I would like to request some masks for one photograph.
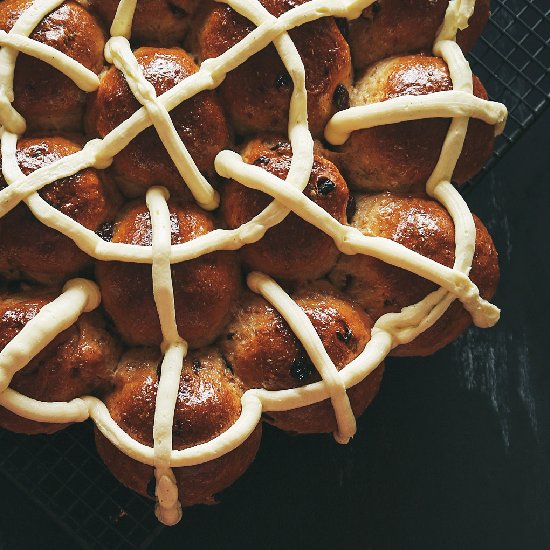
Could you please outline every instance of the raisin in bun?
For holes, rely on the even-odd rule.
[[[291,212],[282,222],[270,229],[260,241],[243,247],[240,251],[241,257],[248,267],[285,280],[299,280],[319,278],[329,271],[334,264],[338,255],[338,250],[332,238]],[[304,194],[342,223],[346,223],[346,211],[349,198],[349,192],[346,184],[335,165],[321,156],[315,154],[312,172]],[[225,221],[230,228],[236,228],[249,221],[261,212],[273,201],[271,197],[259,191],[247,188],[235,181],[231,180],[225,184],[222,196],[221,208]],[[292,152],[289,144],[284,139],[272,138],[256,138],[245,145],[242,155],[247,163],[256,165],[284,180],[288,174],[292,158]]]
[[[132,23],[132,39],[144,44],[153,45],[173,46],[183,40],[189,29],[193,14],[201,0],[138,0]],[[90,0],[90,4],[97,12],[109,27],[112,23],[120,0]]]
[[[196,259],[171,265],[175,301],[176,319],[181,336],[193,347],[200,347],[212,342],[223,328],[229,317],[231,308],[238,295],[240,287],[240,273],[234,252],[221,251],[208,254]],[[162,341],[161,329],[153,294],[151,266],[116,262],[99,262],[97,266],[97,279],[101,289],[103,304],[125,341],[132,345],[159,345]],[[191,202],[169,201],[172,226],[172,244],[180,244],[206,234],[215,229],[214,221],[210,215]],[[145,203],[131,203],[114,224],[112,242],[146,246],[151,246],[152,233],[150,215]]]
[[[276,310],[260,296],[248,294],[244,297],[221,341],[223,353],[236,374],[248,388],[262,388],[273,391],[295,388],[319,381],[320,377],[304,349],[286,322]],[[325,282],[320,282],[295,292],[292,297],[310,319],[324,346],[339,371],[361,353],[370,339],[372,324],[370,317],[350,301],[341,297],[331,285]],[[300,433],[314,433],[333,432],[338,428],[331,401],[327,399],[319,403],[293,410],[266,413],[265,417],[269,423],[288,431]],[[383,374],[383,364],[361,382],[347,391],[355,416],[361,415],[377,394]]]
[[[116,155],[110,171],[125,194],[132,197],[143,195],[150,186],[159,185],[168,188],[171,194],[190,198],[189,190],[161,141],[155,128],[151,126],[134,138],[126,148]],[[174,126],[200,171],[206,175],[214,175],[214,156],[230,144],[230,132],[224,113],[214,91],[204,91],[184,102],[170,112]],[[133,95],[122,73],[112,66],[102,78],[99,88],[90,101],[86,116],[86,126],[89,132],[103,137],[127,119],[142,106]],[[168,49],[143,47],[134,52],[139,66],[148,82],[152,84],[159,96],[199,70],[192,58],[184,50],[176,48]]]
[[[240,416],[243,390],[240,383],[226,366],[218,350],[206,348],[197,352],[193,352],[184,360],[173,424],[173,449],[181,450],[208,442],[230,428]],[[161,358],[156,350],[136,349],[123,356],[115,375],[115,390],[105,398],[106,405],[114,421],[127,433],[142,444],[153,446],[153,424],[158,385],[158,374]],[[215,495],[230,485],[244,473],[255,457],[261,438],[261,425],[258,425],[246,441],[231,452],[217,459],[197,466],[174,468],[182,506],[215,503]],[[155,498],[155,481],[153,467],[133,460],[114,447],[96,428],[96,441],[98,452],[109,469],[124,485],[144,496]]]
[[[423,190],[436,165],[451,122],[450,119],[424,119],[354,131],[335,157],[351,189],[375,191],[388,190],[402,192]],[[389,58],[370,67],[356,85],[351,98],[352,106],[371,104],[406,95],[425,95],[436,92],[452,90],[453,86],[446,63],[441,58],[419,55]],[[452,179],[457,183],[462,184],[479,172],[492,153],[494,142],[494,127],[479,120],[473,119],[469,122],[466,140]],[[487,100],[487,92],[478,78],[474,76],[474,95]]]
[[[453,222],[449,214],[437,201],[422,195],[395,195],[385,193],[371,196],[362,195],[357,198],[357,210],[351,224],[367,235],[388,238],[448,267],[453,267],[455,251],[455,231]],[[342,255],[330,276],[331,280],[351,298],[361,304],[374,320],[387,313],[398,312],[403,308],[418,302],[437,289],[436,285],[421,277],[371,257],[361,255],[351,256]],[[456,299],[440,320],[410,343],[396,348],[392,355],[430,355],[455,339],[472,324],[471,316]],[[470,276],[479,289],[482,297],[488,300],[495,294],[499,278],[498,257],[492,240],[484,225],[474,216],[476,231],[476,248]]]
[[[54,130],[76,131],[81,128],[83,111],[86,100],[86,93],[79,89],[69,78],[53,67],[35,58],[20,53],[15,66],[14,81],[14,108],[26,119],[29,130]],[[68,0],[44,18],[31,34],[30,38],[54,48],[72,58],[98,75],[104,67],[103,50],[105,41],[103,32],[94,16],[78,3]],[[32,0],[4,0],[0,5],[0,29],[9,32],[23,11],[32,4]]]
[[[91,263],[91,258],[78,248],[72,240],[38,221],[25,204],[21,203],[0,219],[0,272],[9,278],[22,277],[46,283],[62,281],[75,274],[79,273]],[[57,209],[92,231],[96,231],[106,222],[111,221],[119,204],[119,194],[104,182],[100,171],[89,168],[45,186],[39,193],[44,200]],[[64,157],[82,150],[77,143],[62,137],[21,138],[17,145],[16,159],[22,172],[27,175]],[[0,175],[0,188],[5,187],[5,182]]]
[[[350,22],[348,37],[352,53],[353,64],[356,69],[362,69],[375,62],[392,55],[431,50],[439,28],[443,22],[449,4],[448,0],[378,0],[364,10],[361,17]],[[468,52],[478,39],[489,18],[489,0],[476,0],[475,10],[466,29],[458,32],[457,41],[464,52]]]
[[[60,334],[44,349],[21,370],[14,374],[10,387],[26,396],[39,401],[55,402],[59,401],[64,402],[86,395],[101,396],[111,388],[114,370],[119,356],[118,345],[103,326],[103,322],[99,314],[95,312],[90,314],[83,314],[74,325]],[[59,292],[53,290],[34,290],[12,294],[0,291],[0,351],[34,318],[45,305],[57,298]],[[16,432],[30,434],[53,433],[64,428],[66,424],[36,422],[25,419],[0,406],[0,427]]]
[[[219,89],[236,132],[244,135],[268,130],[279,133],[287,133],[290,99],[294,84],[272,43],[228,74]],[[290,31],[289,35],[294,42],[304,63],[308,96],[308,108],[310,129],[314,135],[320,135],[329,119],[336,110],[347,107],[348,93],[352,74],[349,47],[339,30],[333,18],[323,18]],[[197,21],[194,42],[194,46],[201,60],[220,56],[254,30],[254,25],[227,6],[207,1]],[[295,6],[302,4],[307,0],[261,0],[262,5],[274,16],[279,16]]]

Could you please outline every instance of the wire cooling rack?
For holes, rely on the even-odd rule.
[[[78,540],[84,548],[102,548],[117,549],[146,548],[157,536],[162,529],[152,511],[152,503],[127,490],[112,478],[95,452],[92,424],[88,423],[70,428],[52,436],[20,436],[0,430],[0,473],[12,481],[66,531]],[[492,99],[505,103],[509,110],[509,121],[504,134],[498,139],[493,157],[484,171],[476,180],[481,179],[510,149],[550,104],[550,6],[547,0],[497,0],[493,2],[491,19],[480,41],[471,55],[472,68],[485,85]]]

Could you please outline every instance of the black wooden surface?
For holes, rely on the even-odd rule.
[[[360,422],[358,435],[348,447],[339,447],[328,437],[291,438],[274,430],[266,430],[260,455],[247,475],[226,493],[218,507],[190,509],[179,526],[163,531],[149,548],[263,548],[466,549],[550,549],[550,365],[546,352],[550,290],[550,247],[547,226],[550,216],[550,114],[549,110],[483,182],[466,195],[470,206],[487,223],[500,252],[502,280],[495,302],[503,309],[502,321],[492,330],[471,329],[459,341],[429,359],[390,360],[380,396]],[[77,548],[82,546],[9,481],[3,481],[0,509],[0,548]]]

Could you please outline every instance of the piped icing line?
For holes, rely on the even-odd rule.
[[[305,81],[305,68],[299,52],[287,32],[274,39],[273,43],[293,83],[293,89],[290,102],[288,131],[289,139],[293,152],[290,168],[286,180],[290,184],[303,191],[308,184],[314,161],[314,142],[308,124],[308,96]],[[277,20],[258,0],[216,0],[225,3],[242,16],[247,18],[258,26],[265,22]],[[285,210],[282,206],[275,204],[281,215]],[[286,216],[290,212],[286,210]]]
[[[137,101],[144,106],[162,142],[179,173],[199,205],[208,210],[215,210],[219,205],[219,196],[199,170],[180,137],[168,112],[160,103],[153,85],[146,80],[131,49],[128,39],[119,36],[110,38],[105,47],[105,57],[107,61],[112,63],[123,75]]]
[[[82,90],[86,92],[93,92],[99,87],[99,79],[97,75],[69,56],[50,46],[21,35],[9,35],[4,31],[0,30],[0,46],[6,47],[7,46],[17,49],[20,53],[26,54],[42,61],[50,65],[54,68],[62,72],[68,77]]]
[[[89,408],[85,397],[75,399],[69,402],[45,402],[36,400],[23,395],[15,390],[8,388],[0,394],[0,405],[15,414],[23,418],[37,422],[66,424],[83,422],[89,418]]]
[[[330,358],[320,338],[307,315],[291,297],[272,279],[264,274],[253,272],[246,277],[249,288],[254,292],[262,295],[280,314],[286,321],[293,332],[302,344],[305,350],[324,382],[334,410],[338,426],[338,431],[334,433],[335,441],[346,445],[356,432],[356,420],[347,394],[345,385],[338,376],[338,370]]]
[[[170,462],[173,440],[172,431],[183,363],[188,351],[187,343],[180,337],[177,326],[170,258],[170,251],[172,235],[170,214],[167,201],[170,195],[165,188],[153,187],[147,191],[146,200],[150,215],[152,230],[152,249],[153,255],[152,274],[153,294],[158,313],[163,339],[162,347],[165,352],[161,367],[161,374],[158,384],[154,417],[153,431],[156,487],[155,492],[157,500],[155,509],[158,520],[167,525],[173,525],[179,522],[182,516],[181,504],[178,499],[178,489],[175,476],[170,467]]]
[[[402,96],[371,104],[353,107],[335,114],[325,128],[325,136],[328,142],[334,145],[341,145],[345,143],[353,131],[426,118],[446,118],[469,117],[478,119],[495,126],[496,136],[503,132],[508,112],[505,106],[500,103],[481,99],[467,92],[452,90],[432,93],[428,95],[416,96]]]
[[[24,133],[26,127],[26,123],[23,117],[13,108],[12,103],[14,100],[13,83],[15,64],[19,51],[11,44],[2,47],[0,50],[0,124],[6,127],[9,131],[20,134]],[[36,0],[26,9],[21,14],[8,34],[9,37],[20,35],[28,37],[34,30],[41,20],[63,3],[64,0]]]
[[[72,326],[81,314],[97,308],[101,300],[99,289],[93,282],[82,279],[73,279],[66,284],[61,295],[53,301],[43,306],[40,310],[5,347],[0,353],[0,392],[4,391],[10,384],[14,374],[23,368],[62,332]]]
[[[439,42],[444,40],[455,41],[459,30],[465,30],[468,26],[470,17],[473,15],[475,8],[475,4],[476,0],[450,0],[449,4],[447,8],[443,22],[437,34],[435,42]]]
[[[102,156],[101,140],[96,139],[87,142],[81,150],[40,168],[27,176],[23,175],[0,192],[0,218],[5,215],[31,194],[60,179],[71,176],[84,169],[92,167],[105,168],[109,166],[112,161],[111,157],[106,158]]]
[[[293,8],[274,21],[269,21],[260,25],[240,42],[218,57],[209,59],[203,62],[198,72],[190,76],[157,98],[161,105],[169,111],[199,92],[217,87],[223,80],[227,73],[243,63],[253,55],[262,49],[281,34],[295,27],[326,16],[344,17],[347,9],[355,9],[367,7],[374,0],[347,0],[328,7],[323,5],[324,0],[313,0],[305,4]],[[89,141],[81,151],[70,155],[32,173],[25,182],[15,182],[13,186],[0,191],[0,218],[4,215],[28,195],[60,178],[69,176],[86,167],[107,168],[112,162],[113,157],[123,149],[141,132],[152,125],[145,107],[141,108],[103,138]],[[51,174],[60,171],[53,180]],[[0,108],[0,122],[2,112]]]
[[[131,36],[132,24],[137,4],[137,0],[120,0],[110,29],[110,33],[112,37],[119,36],[123,37],[129,40]]]
[[[217,155],[215,163],[218,173],[225,177],[234,179],[249,188],[256,189],[268,194],[290,209],[300,217],[333,238],[336,245],[343,253],[351,255],[359,253],[371,256],[416,274],[435,283],[456,295],[472,315],[477,326],[492,326],[498,319],[498,309],[479,297],[479,290],[463,273],[453,270],[415,252],[389,239],[364,235],[357,229],[340,223],[322,208],[293,187],[286,185],[276,176],[257,166],[246,164],[236,152],[223,151]]]
[[[235,423],[224,432],[208,442],[185,449],[172,451],[170,463],[171,467],[183,467],[199,465],[219,458],[239,447],[253,432],[261,419],[262,403],[256,394],[256,390],[248,390],[241,399],[242,407],[241,414]],[[125,432],[113,421],[107,408],[103,402],[93,397],[86,397],[82,399],[88,403],[90,415],[103,435],[114,445],[128,456],[145,464],[154,466],[154,453],[153,448],[140,443]]]
[[[471,268],[475,251],[476,231],[473,216],[464,200],[450,181],[463,148],[469,121],[469,117],[457,116],[451,123],[437,164],[426,185],[427,192],[441,203],[447,210],[453,219],[455,230],[455,254],[454,269],[467,275]],[[447,12],[433,48],[434,54],[442,57],[447,63],[454,91],[464,92],[473,96],[473,76],[468,63],[455,41],[458,29],[466,27],[475,7],[475,1],[452,0]],[[394,346],[411,341],[441,318],[456,297],[442,289],[429,295],[419,303],[404,309],[401,313],[384,315],[378,322],[380,326],[394,335]],[[413,319],[420,322],[416,327],[408,326],[406,322]],[[498,317],[496,307],[494,317]]]

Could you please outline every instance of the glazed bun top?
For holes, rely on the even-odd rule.
[[[97,230],[102,224],[111,219],[119,203],[119,199],[117,191],[104,183],[98,171],[92,168],[87,168],[71,176],[57,181],[45,187],[39,191],[40,196],[59,211],[73,219],[88,229]],[[81,150],[80,144],[63,137],[31,137],[18,140],[16,159],[23,174],[28,175],[63,158]],[[5,182],[0,175],[0,187],[5,186]]]
[[[152,185],[163,185],[176,195],[191,198],[188,189],[161,141],[155,128],[151,127],[141,133],[122,151],[115,157],[113,168],[116,180],[128,196],[142,195]],[[171,111],[170,115],[176,130],[200,171],[208,175],[214,175],[214,159],[217,153],[229,146],[231,139],[230,131],[222,108],[214,92],[204,91],[186,101]],[[132,93],[122,73],[112,66],[103,77],[98,90],[88,105],[86,117],[86,125],[89,132],[103,137],[131,116],[141,106]],[[143,47],[134,52],[145,79],[153,85],[158,97],[197,71],[198,68],[189,54],[178,48],[171,49]]]
[[[79,131],[81,127],[81,117],[86,95],[67,77],[56,69],[37,59],[21,54],[16,64],[14,80],[14,107],[27,121],[28,127],[32,129],[61,129],[71,131]],[[74,59],[88,69],[98,74],[102,71],[104,64],[103,51],[105,40],[103,31],[94,16],[76,2],[69,1],[64,3],[43,19],[31,34],[30,38],[52,47]],[[9,32],[23,11],[32,4],[32,0],[4,0],[0,5],[0,29]]]
[[[132,28],[132,39],[148,45],[154,45],[173,46],[184,39],[189,29],[196,8],[200,4],[200,0],[138,0],[136,6]],[[97,11],[107,25],[111,26],[120,0],[90,0],[91,7]]]
[[[243,259],[249,267],[286,280],[303,280],[319,278],[331,268],[335,261],[338,251],[332,239],[321,231],[292,212],[280,223],[268,231],[259,242],[243,247],[240,252]],[[320,155],[316,155],[308,184],[303,193],[341,223],[345,223],[349,197],[349,193],[346,183],[333,163]],[[229,228],[236,228],[250,221],[272,202],[272,198],[259,191],[249,189],[231,179],[226,184],[223,191],[221,211]],[[256,138],[245,144],[242,154],[244,160],[249,164],[255,165],[284,180],[288,175],[292,160],[292,151],[288,141],[277,137],[266,136]]]
[[[287,133],[289,107],[293,83],[274,46],[269,46],[229,73],[220,87],[220,92],[236,132],[245,135],[268,130],[279,133]],[[289,33],[297,48],[305,65],[306,85],[308,96],[309,126],[314,135],[320,135],[331,115],[338,110],[347,107],[348,89],[351,83],[351,61],[349,47],[332,18],[324,18],[303,25]],[[195,33],[194,44],[201,60],[219,56],[247,36],[255,27],[246,19],[239,15],[229,7],[211,2],[207,2],[200,15]],[[298,5],[304,4],[307,0],[261,0],[262,5],[273,15],[278,16]]]
[[[372,66],[358,79],[350,99],[351,106],[374,103],[406,95],[416,96],[452,90],[453,86],[448,67],[444,60],[438,57],[417,54],[413,55],[393,57],[380,62]],[[474,75],[473,80],[474,95],[482,99],[488,98],[487,92],[478,77]]]
[[[353,131],[345,144],[338,148],[333,160],[338,164],[352,189],[367,191],[419,192],[423,191],[440,158],[442,147],[451,123],[451,118],[425,118]],[[416,54],[388,58],[371,65],[358,79],[350,97],[352,107],[369,105],[405,96],[421,96],[454,90],[447,63],[439,57]],[[494,126],[476,119],[469,121],[465,142],[453,175],[453,181],[462,184],[479,172],[492,153],[495,136]],[[473,92],[476,97],[487,100],[487,92],[478,78],[473,75]]]
[[[171,218],[172,226],[171,241],[173,245],[186,242],[206,234],[215,229],[214,220],[209,214],[192,203],[186,202],[171,203]],[[128,206],[115,224],[112,237],[113,242],[145,246],[152,246],[152,226],[149,211],[143,203],[135,202]]]
[[[173,430],[173,446],[177,449],[183,449],[209,441],[229,428],[239,417],[241,409],[242,386],[227,367],[218,351],[212,347],[197,352],[193,352],[184,360],[175,410]],[[106,398],[106,403],[113,418],[127,433],[143,444],[153,445],[153,425],[159,378],[160,355],[157,351],[146,349],[137,349],[125,354],[115,373],[115,390]]]
[[[354,67],[358,69],[362,69],[375,62],[392,55],[431,50],[438,30],[443,22],[448,5],[447,0],[378,0],[365,9],[361,17],[349,23],[349,39]],[[489,17],[489,0],[476,0],[474,13],[466,30],[458,32],[457,41],[465,53],[470,50],[479,37]]]
[[[111,389],[113,373],[118,356],[119,348],[114,340],[104,329],[100,318],[92,314],[85,314],[75,324],[59,334],[55,339],[21,370],[14,375],[12,387],[28,396],[41,400],[65,401],[88,394],[100,394]],[[50,288],[11,294],[0,293],[0,352],[38,314],[41,309],[55,299],[59,293]]]
[[[233,320],[227,328],[222,348],[229,363],[246,387],[276,390],[297,387],[320,380],[320,375],[286,322],[274,308],[261,297],[248,293],[243,298]],[[353,303],[345,299],[328,283],[322,282],[302,288],[293,294],[293,298],[310,319],[331,359],[339,370],[361,353],[369,340],[372,323],[370,317]]]
[[[77,275],[93,261],[72,240],[56,230],[46,226],[37,219],[25,204],[20,204],[0,219],[0,273],[10,278],[21,277],[44,283],[64,282],[67,277]],[[60,179],[41,189],[38,194],[61,214],[71,218],[89,230],[96,231],[112,220],[120,203],[118,191],[105,183],[98,169],[88,168],[68,177]],[[16,159],[20,170],[27,175],[80,151],[81,147],[76,142],[60,137],[28,137],[17,141]],[[7,184],[0,174],[0,190]]]
[[[97,73],[101,71],[104,65],[103,50],[105,36],[101,27],[93,15],[78,3],[70,0],[65,2],[43,19],[31,34],[30,38],[52,47],[77,61],[89,69]],[[22,12],[33,4],[33,0],[3,0],[0,4],[0,28],[8,33],[20,17]]]
[[[366,235],[387,238],[439,263],[452,268],[455,258],[455,228],[452,218],[439,202],[425,195],[395,195],[388,192],[374,195],[359,195],[357,199],[357,211],[351,223]],[[427,295],[437,289],[436,285],[417,275],[368,257],[344,257],[332,277],[339,286],[347,286],[346,292],[355,300],[362,304],[375,320],[387,313],[396,312],[423,299]],[[476,231],[476,248],[470,276],[477,285],[483,297],[490,299],[495,293],[499,278],[498,258],[494,244],[485,226],[474,216]],[[349,280],[345,280],[342,267],[363,264],[368,271],[375,265],[381,276],[362,281],[361,266],[348,272]]]

